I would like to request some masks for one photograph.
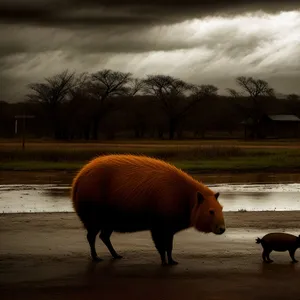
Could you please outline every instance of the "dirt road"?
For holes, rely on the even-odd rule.
[[[161,267],[159,259],[148,232],[123,235],[113,234],[112,241],[117,251],[125,257],[121,260],[113,261],[105,247],[97,240],[97,252],[105,261],[95,264],[90,261],[85,233],[75,214],[69,213],[0,215],[0,296],[2,300],[11,299],[105,299],[146,299],[173,299],[205,299],[209,300],[226,299],[300,299],[300,263],[291,265],[288,253],[272,253],[273,264],[262,264],[260,245],[255,244],[255,238],[271,231],[285,231],[300,234],[300,212],[242,212],[225,214],[228,228],[224,236],[204,235],[192,229],[176,234],[174,246],[174,257],[181,264],[173,267]],[[300,260],[300,250],[295,256]]]

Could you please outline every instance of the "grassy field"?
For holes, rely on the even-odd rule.
[[[197,141],[190,140],[186,141],[122,141],[107,143],[63,143],[39,141],[28,141],[23,152],[20,141],[0,141],[0,170],[46,170],[76,170],[89,160],[98,155],[114,153],[126,153],[147,155],[168,161],[185,170],[192,172],[217,172],[221,171],[240,172],[247,172],[251,171],[262,172],[266,171],[279,172],[296,172],[300,171],[300,141],[278,141],[248,142],[232,140],[204,141]]]

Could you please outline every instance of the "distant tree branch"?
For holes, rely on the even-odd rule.
[[[132,73],[125,73],[106,69],[95,73],[91,74],[91,94],[97,98],[102,102],[106,100],[109,97],[118,96],[127,94],[129,89],[127,85],[132,81]]]
[[[50,106],[55,107],[66,100],[74,87],[76,82],[75,77],[75,73],[70,73],[66,70],[59,74],[49,78],[45,78],[45,83],[33,83],[28,85],[29,89],[34,93],[29,93],[27,96],[30,101],[39,102]]]

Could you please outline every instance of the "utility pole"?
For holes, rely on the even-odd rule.
[[[18,130],[18,119],[22,119],[22,150],[25,150],[25,145],[26,129],[26,119],[31,119],[36,117],[32,115],[27,115],[23,114],[25,115],[16,115],[15,118],[15,134],[17,134]]]

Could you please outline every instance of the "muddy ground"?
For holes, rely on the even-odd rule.
[[[271,231],[284,231],[300,234],[300,211],[296,212],[249,212],[225,213],[227,228],[226,234],[219,236],[202,234],[190,229],[176,235],[174,245],[174,258],[181,264],[171,267],[161,267],[159,259],[148,232],[121,235],[113,234],[112,241],[117,251],[125,257],[121,260],[113,261],[105,247],[97,239],[97,252],[105,260],[97,264],[91,262],[83,228],[74,213],[4,214],[0,215],[0,298],[4,300],[9,299],[105,299],[146,299],[207,299],[211,300],[224,299],[300,299],[300,263],[291,265],[288,253],[273,252],[271,256],[274,260],[273,264],[262,264],[260,245],[255,244],[255,238]],[[300,260],[300,250],[295,256]]]

